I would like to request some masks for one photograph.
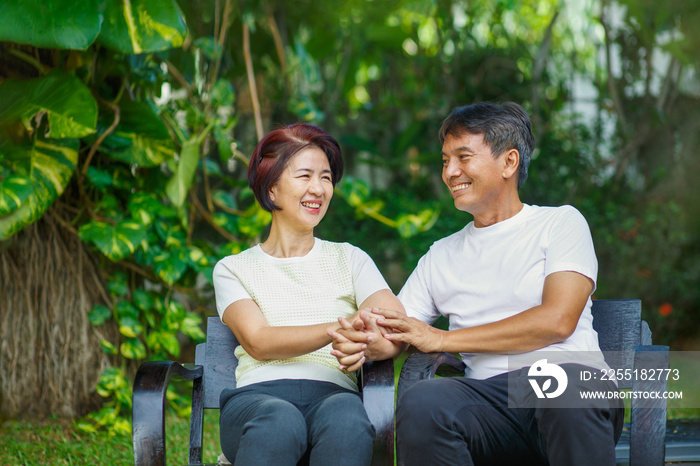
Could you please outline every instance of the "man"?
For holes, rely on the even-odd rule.
[[[538,385],[540,397],[534,394],[535,383],[527,379],[543,367],[561,363],[571,389],[583,385],[578,371],[588,368],[606,369],[592,323],[590,296],[595,288],[598,266],[587,221],[571,206],[552,208],[522,204],[518,192],[525,180],[534,144],[530,121],[524,109],[517,105],[484,103],[454,109],[441,126],[443,181],[452,194],[456,209],[472,214],[474,220],[459,232],[435,242],[418,264],[399,294],[409,317],[387,310],[371,310],[376,322],[365,313],[357,323],[340,322],[345,329],[334,333],[334,354],[348,371],[355,369],[361,357],[376,359],[394,356],[403,345],[410,344],[424,352],[459,352],[467,366],[466,377],[423,380],[408,388],[397,409],[397,447],[399,464],[414,465],[448,464],[507,465],[615,465],[614,446],[621,432],[624,411],[618,401],[609,405],[574,404],[570,396],[556,406],[546,399],[547,384]],[[441,315],[450,318],[448,332],[429,325]],[[596,388],[616,390],[611,381],[597,381]],[[523,362],[508,353],[515,353],[531,362]],[[562,390],[567,385],[556,379]]]

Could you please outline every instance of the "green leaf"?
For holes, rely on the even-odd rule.
[[[146,291],[141,289],[135,289],[133,292],[133,301],[136,306],[142,311],[146,311],[152,309],[154,306],[154,299],[152,295]]]
[[[175,335],[171,333],[161,333],[160,336],[159,342],[166,351],[175,357],[179,357],[181,349],[180,344]]]
[[[178,302],[174,301],[170,301],[168,305],[167,310],[163,324],[163,329],[168,330],[174,332],[178,330],[182,321],[183,321],[187,314],[187,312],[184,306]]]
[[[163,211],[163,206],[154,194],[146,193],[134,193],[129,200],[128,208],[133,218],[139,220],[143,225],[148,226],[154,221],[156,215],[157,215]]]
[[[197,168],[199,159],[199,146],[200,142],[199,138],[192,138],[184,143],[180,155],[176,172],[168,182],[166,186],[166,193],[172,204],[178,208],[183,205],[188,192],[192,185]]]
[[[180,326],[180,331],[191,338],[196,342],[201,342],[205,340],[206,336],[201,327],[202,320],[200,316],[189,312],[183,320]]]
[[[109,171],[103,170],[90,166],[87,172],[87,180],[100,191],[103,191],[107,188],[113,185],[113,175]]]
[[[238,217],[238,228],[241,233],[249,237],[253,237],[259,235],[271,221],[271,214],[263,209],[256,203],[247,213],[246,215]]]
[[[187,249],[183,248],[179,248],[171,251],[163,252],[154,258],[154,268],[159,277],[167,284],[172,285],[180,278],[187,268],[188,264],[187,259]]]
[[[115,262],[134,252],[140,243],[147,237],[143,225],[132,221],[123,221],[116,225],[112,225],[104,222],[97,221],[93,221],[89,223],[82,225],[79,230],[80,237],[83,241],[90,242],[96,245],[101,252],[111,260]]]
[[[9,140],[0,137],[0,153],[17,152],[31,159],[31,182],[34,192],[22,202],[19,207],[6,216],[0,216],[0,241],[6,239],[40,218],[58,196],[62,194],[70,179],[76,166],[78,155],[78,141],[69,139],[63,140],[50,140],[36,139],[33,144],[26,144],[22,146],[16,146]]]
[[[213,192],[212,197],[214,204],[225,209],[236,210],[238,209],[238,205],[236,200],[234,196],[230,192],[221,190],[217,190]]]
[[[174,156],[174,145],[167,128],[152,106],[147,103],[124,100],[120,104],[120,122],[114,132],[105,138],[101,150],[105,151],[113,158],[129,164],[135,164],[145,167],[157,166]]]
[[[118,351],[114,344],[104,339],[102,339],[100,343],[101,343],[102,350],[107,354],[112,355],[114,355],[118,353]]]
[[[0,40],[32,45],[43,48],[74,49],[86,49],[95,39],[101,30],[102,16],[99,11],[98,0],[83,0],[79,1],[71,0],[21,0],[19,1],[3,1],[0,5]]]
[[[131,317],[124,317],[119,320],[119,330],[121,334],[129,338],[134,338],[141,334],[143,330],[143,325],[135,319]]]
[[[120,351],[121,355],[128,359],[142,359],[146,358],[147,352],[144,344],[139,339],[135,338],[130,338],[122,343],[120,346]]]
[[[116,303],[115,308],[115,313],[119,320],[126,318],[130,318],[136,320],[140,314],[137,308],[133,306],[131,302],[125,300],[121,300]]]
[[[125,296],[128,291],[127,277],[125,273],[121,271],[117,271],[110,276],[107,286],[111,294],[115,296]],[[122,300],[117,305],[121,305]]]
[[[183,44],[186,33],[186,27],[183,15],[175,0],[107,0],[104,23],[98,40],[101,44],[124,53],[131,54],[160,51],[175,47],[179,47]]]
[[[28,131],[32,131],[31,119],[41,112],[46,112],[49,123],[49,129],[45,137],[54,139],[75,138],[84,137],[95,132],[97,121],[97,104],[89,89],[79,80],[74,76],[53,70],[49,75],[43,77],[21,81],[14,79],[8,79],[0,85],[0,124],[7,124],[20,119]]]
[[[214,37],[208,36],[206,37],[200,37],[195,40],[193,44],[204,54],[204,56],[213,61],[218,59],[221,55],[222,49]]]
[[[11,175],[4,180],[0,179],[0,216],[4,216],[17,209],[34,191],[31,184],[31,180],[25,177],[17,175]]]
[[[105,306],[101,305],[95,305],[89,313],[88,311],[88,317],[89,321],[92,325],[99,326],[103,324],[110,319],[112,314],[109,308]]]
[[[370,196],[370,189],[368,183],[362,180],[348,176],[343,178],[340,184],[336,186],[336,190],[343,199],[345,199],[348,204],[354,207],[360,206]]]

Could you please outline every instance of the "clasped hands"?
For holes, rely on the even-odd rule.
[[[432,352],[441,351],[442,344],[445,332],[435,328],[417,319],[409,317],[400,312],[386,309],[373,308],[362,309],[348,319],[342,317],[338,319],[340,326],[337,330],[327,332],[333,340],[331,354],[337,358],[340,364],[339,369],[349,372],[353,372],[359,369],[366,360],[380,360],[393,358],[405,349],[408,344],[412,345],[422,352]]]

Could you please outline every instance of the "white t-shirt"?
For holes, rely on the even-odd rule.
[[[270,326],[298,326],[334,322],[341,316],[346,317],[357,311],[362,302],[375,292],[389,288],[373,261],[364,251],[347,243],[336,243],[315,239],[314,247],[303,257],[279,258],[266,254],[259,245],[220,260],[215,267],[213,275],[217,310],[221,319],[227,307],[238,300],[251,299],[257,303]],[[313,352],[292,358],[266,361],[255,361],[240,345],[234,350],[239,362],[236,374],[238,387],[260,382],[283,379],[306,379],[332,382],[357,391],[355,375],[340,372],[336,358],[330,354],[332,348],[328,345]]]
[[[589,228],[583,216],[572,206],[546,207],[525,205],[519,213],[506,220],[487,227],[476,228],[472,222],[458,232],[434,243],[421,259],[399,294],[408,315],[432,324],[441,314],[448,318],[450,330],[472,327],[502,320],[541,304],[545,277],[555,272],[575,271],[591,279],[595,287],[597,276],[597,261]],[[564,351],[571,352],[587,352],[586,365],[603,369],[607,368],[599,348],[597,334],[592,327],[591,302],[590,296],[572,336],[565,340],[534,352]],[[484,379],[516,369],[507,354],[479,353],[461,353],[462,358],[468,367],[466,376],[477,379]],[[568,353],[577,358],[580,354]]]

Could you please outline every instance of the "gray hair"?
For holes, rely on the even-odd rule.
[[[534,146],[534,139],[531,122],[526,111],[519,105],[511,102],[500,104],[486,102],[455,108],[443,122],[439,132],[440,143],[444,143],[446,136],[458,137],[468,134],[481,134],[495,157],[500,156],[503,152],[513,149],[518,150],[520,157],[518,177],[518,190],[523,185],[528,175],[528,169]]]

